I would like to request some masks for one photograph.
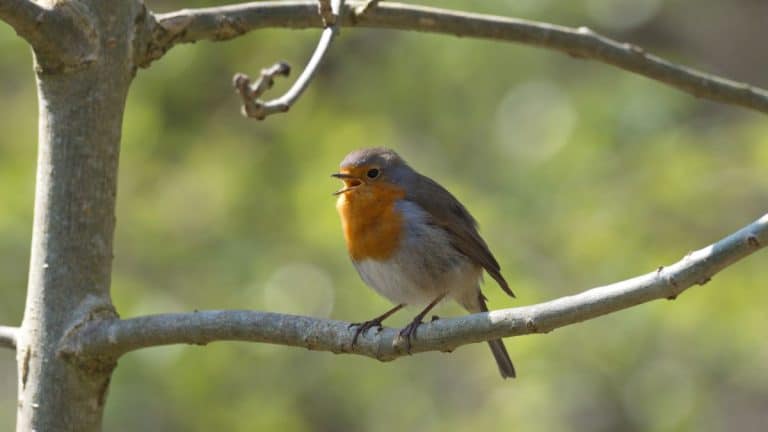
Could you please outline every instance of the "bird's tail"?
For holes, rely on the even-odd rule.
[[[515,378],[516,374],[515,369],[504,344],[501,339],[497,339],[488,341],[489,345],[499,369],[500,374],[504,378]],[[471,312],[488,312],[485,296],[478,290],[476,305],[469,305],[463,302],[464,307]]]
[[[501,339],[488,341],[490,348],[497,363],[502,378],[516,378],[516,373],[513,364]]]

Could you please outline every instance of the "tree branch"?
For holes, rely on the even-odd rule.
[[[279,75],[287,76],[291,69],[285,62],[279,62],[267,69],[263,69],[259,78],[253,85],[247,75],[238,73],[234,76],[233,82],[243,101],[243,107],[242,111],[245,116],[262,120],[273,113],[287,112],[308,86],[329,48],[332,41],[339,32],[336,21],[338,17],[340,7],[343,7],[343,0],[319,0],[318,14],[326,26],[323,31],[317,46],[304,70],[290,89],[282,97],[268,101],[262,101],[257,98],[272,86],[274,76]]]
[[[0,347],[5,348],[16,349],[17,343],[17,338],[18,328],[16,327],[0,326]]]
[[[31,45],[35,52],[38,67],[47,73],[52,73],[78,69],[95,61],[98,49],[98,36],[94,28],[92,20],[85,6],[77,2],[55,2],[52,8],[44,7],[30,0],[0,0],[0,20],[5,21],[24,39]]]
[[[365,0],[364,3],[354,8],[354,13],[356,18],[360,18],[363,15],[367,14],[368,11],[376,7],[380,0]]]
[[[548,332],[557,328],[591,319],[657,299],[667,298],[672,299],[691,286],[706,284],[717,272],[768,245],[768,213],[754,223],[711,245],[687,255],[677,263],[631,279],[535,305],[475,314],[459,318],[439,320],[419,327],[417,336],[412,343],[411,352],[450,351],[462,345],[504,337]],[[191,313],[154,315],[123,320],[112,319],[85,323],[65,337],[60,346],[60,353],[79,359],[117,357],[127,352],[152,346],[182,343],[202,345],[219,340],[251,341],[301,347],[313,350],[358,354],[386,361],[408,354],[403,346],[395,345],[398,332],[387,327],[380,332],[371,331],[361,336],[355,346],[350,346],[354,333],[347,322],[265,312],[243,311],[204,311]]]
[[[714,76],[675,64],[646,52],[640,47],[603,37],[584,27],[578,29],[526,20],[386,2],[364,9],[371,3],[351,2],[343,10],[342,25],[349,26],[402,29],[522,43],[563,52],[572,56],[600,61],[669,85],[695,96],[727,104],[736,105],[768,113],[768,90]],[[213,8],[189,9],[154,16],[156,23],[153,34],[140,65],[147,66],[176,44],[193,42],[205,39],[218,41],[234,38],[252,30],[272,27],[295,28],[323,27],[322,20],[318,15],[315,0],[298,1],[266,1]],[[366,12],[358,15],[358,9]]]

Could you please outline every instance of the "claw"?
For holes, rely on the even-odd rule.
[[[382,320],[377,318],[372,320],[367,321],[360,323],[354,323],[350,324],[349,328],[356,327],[355,333],[352,342],[352,346],[355,346],[360,335],[365,333],[372,328],[377,328],[380,332],[382,328]]]
[[[416,337],[417,328],[423,323],[421,317],[417,317],[399,332],[398,337],[400,341],[405,340],[406,351],[410,354],[411,352],[411,343],[412,339]]]
[[[382,322],[387,318],[405,306],[404,304],[399,304],[390,310],[379,316],[371,320],[360,323],[353,323],[349,325],[350,330],[353,327],[357,327],[351,346],[353,347],[356,345],[359,335],[364,333],[368,330],[374,327],[378,328],[380,332],[382,328]]]

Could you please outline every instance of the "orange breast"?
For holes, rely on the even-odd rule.
[[[337,202],[337,209],[341,218],[343,231],[350,256],[357,261],[365,259],[385,260],[391,257],[399,246],[403,223],[402,217],[394,204],[406,195],[403,190],[393,185],[380,184],[365,185],[340,195]]]

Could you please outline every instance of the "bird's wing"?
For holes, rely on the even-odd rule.
[[[451,236],[453,246],[487,271],[489,275],[495,279],[499,285],[508,295],[515,297],[508,284],[500,272],[500,266],[477,230],[477,223],[465,207],[448,191],[430,178],[419,174],[415,186],[410,188],[406,194],[405,199],[416,203],[430,215],[433,223],[445,229]]]

